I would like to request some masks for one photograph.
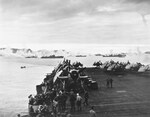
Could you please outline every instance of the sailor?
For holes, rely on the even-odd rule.
[[[88,105],[88,103],[89,95],[87,91],[85,91],[84,98],[84,102],[83,103],[84,105]]]
[[[66,108],[66,102],[68,97],[67,96],[66,92],[64,91],[63,90],[62,97],[62,109],[65,110]]]
[[[72,117],[72,115],[67,111],[65,111],[65,117]]]
[[[106,85],[108,89],[109,87],[109,82],[110,84],[109,77],[106,81]]]
[[[112,89],[113,80],[111,77],[109,80],[111,87]]]
[[[93,106],[92,106],[89,112],[90,113],[90,117],[96,117],[96,113]]]
[[[51,101],[53,101],[56,96],[56,89],[53,88],[51,94]]]
[[[31,104],[29,107],[29,115],[32,117],[34,114],[34,110]]]
[[[41,113],[43,109],[43,106],[41,105],[39,105],[38,110],[39,113]]]
[[[75,111],[75,105],[76,97],[73,91],[71,91],[70,95],[70,99],[71,111]]]
[[[78,94],[80,93],[77,93],[76,102],[78,112],[79,111],[83,110],[82,109],[81,105],[82,99],[82,97]]]
[[[63,104],[62,100],[63,102],[63,98],[62,94],[59,94],[57,101],[58,99],[58,110],[61,111],[63,110],[62,106],[63,107],[62,103]]]
[[[55,116],[57,113],[57,108],[58,102],[54,100],[53,101],[52,109],[54,114]]]
[[[33,105],[34,101],[34,99],[32,95],[32,94],[28,96],[29,100],[29,105]]]

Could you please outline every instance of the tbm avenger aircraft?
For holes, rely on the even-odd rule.
[[[91,89],[98,89],[98,85],[97,82],[92,80],[93,79],[86,75],[85,76],[84,69],[85,71],[86,67],[82,67],[84,66],[79,62],[77,62],[72,65],[70,64],[70,60],[65,60],[57,66],[58,67],[54,69],[51,74],[47,74],[45,80],[44,78],[44,82],[40,85],[37,85],[37,93],[45,93],[53,88],[59,89],[60,90],[64,90],[68,92],[70,92],[72,90],[77,93],[81,93],[90,88]]]

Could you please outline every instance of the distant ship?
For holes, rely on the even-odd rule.
[[[74,57],[86,57],[86,55],[77,55]]]
[[[102,56],[102,54],[95,54],[95,56]]]
[[[150,51],[146,51],[148,52],[145,52],[145,54],[150,54]]]
[[[112,54],[108,55],[103,55],[103,57],[125,57],[127,55],[123,54]]]
[[[37,56],[26,56],[28,57],[24,57],[27,58],[37,58]]]
[[[43,56],[40,58],[44,59],[47,58],[45,59],[50,58],[64,58],[64,56],[58,56],[53,55],[49,56]]]

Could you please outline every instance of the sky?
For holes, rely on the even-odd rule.
[[[124,48],[128,47],[134,46],[135,48],[142,47],[149,49],[150,41],[150,0],[0,0],[0,46],[26,47],[30,47],[36,49],[46,48],[50,49],[57,48],[66,48],[75,49],[80,48],[80,50],[85,49],[91,49],[96,50],[97,48],[104,47],[104,45],[108,45],[106,47],[118,48],[124,47]]]

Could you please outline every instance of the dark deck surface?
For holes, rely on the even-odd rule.
[[[103,72],[99,70],[95,70],[87,69],[87,74],[97,81],[99,86],[99,90],[95,91],[90,91],[89,93],[90,97],[89,101],[90,105],[91,105],[95,106],[95,110],[97,114],[97,117],[150,117],[150,75],[142,75],[134,73],[130,74],[130,73],[122,75],[108,75]],[[83,117],[87,117],[88,114],[89,116],[89,107],[83,107],[83,111],[74,113],[73,116]],[[107,88],[106,85],[106,80],[108,77],[112,77],[113,79],[113,88]]]

